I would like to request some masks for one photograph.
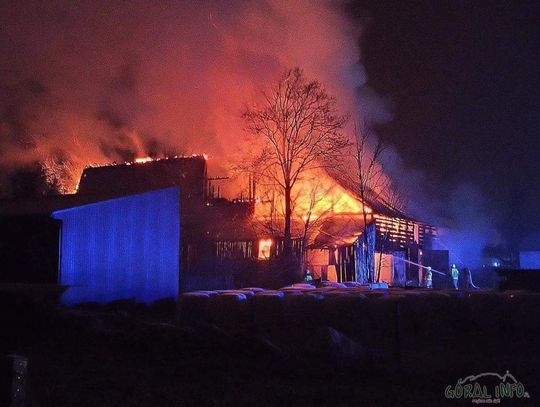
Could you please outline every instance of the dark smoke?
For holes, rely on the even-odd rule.
[[[461,268],[466,267],[482,267],[482,252],[485,247],[500,245],[506,243],[499,232],[502,215],[497,208],[497,204],[488,200],[482,193],[479,187],[466,181],[457,185],[443,184],[432,179],[422,172],[405,167],[398,153],[393,148],[388,148],[385,152],[384,162],[386,171],[391,179],[403,190],[407,191],[407,212],[417,219],[438,226],[439,235],[434,243],[434,249],[450,250],[450,262],[455,263]]]

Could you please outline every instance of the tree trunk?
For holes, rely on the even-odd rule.
[[[365,194],[362,188],[360,192],[362,203],[362,210],[364,225],[364,231],[362,235],[363,237],[365,250],[364,255],[366,259],[366,263],[369,264],[371,260],[368,246],[367,225],[367,214],[365,206]],[[371,283],[373,280],[368,267],[367,271],[367,275],[363,277],[367,280],[365,282]]]
[[[306,260],[307,254],[306,250],[307,240],[307,235],[309,228],[310,221],[310,217],[308,217],[304,226],[304,232],[302,238],[302,245],[300,249],[300,263],[301,269],[300,271],[304,272],[306,268]]]
[[[291,208],[291,188],[288,184],[285,187],[285,217],[284,222],[285,220],[284,231],[284,253],[283,253],[285,257],[290,257],[293,252],[292,247],[291,224],[292,211]]]

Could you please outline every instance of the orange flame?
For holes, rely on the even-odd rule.
[[[298,181],[294,188],[292,195],[292,204],[293,218],[307,222],[334,215],[361,215],[365,209],[359,198],[352,192],[343,187],[328,175],[320,170],[303,179]],[[255,218],[261,220],[283,217],[284,211],[284,196],[277,191],[270,188],[257,197],[255,208]],[[372,214],[372,209],[365,205],[366,214]]]
[[[148,157],[135,158],[134,163],[145,163],[149,162],[154,161],[152,157],[146,156]]]
[[[271,238],[267,238],[263,239],[259,239],[258,259],[261,260],[266,260],[270,258],[271,252],[271,248],[273,244],[273,242]]]

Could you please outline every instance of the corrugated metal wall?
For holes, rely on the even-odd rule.
[[[174,298],[178,295],[180,235],[180,207],[179,188],[169,188],[156,191],[119,198],[59,211],[53,213],[53,217],[62,220],[59,284],[74,286],[62,296],[62,302],[68,304],[90,301],[105,302],[118,299],[134,298],[138,302],[150,302],[162,298]]]

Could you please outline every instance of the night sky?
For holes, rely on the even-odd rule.
[[[363,1],[356,4],[352,13],[367,25],[361,44],[364,64],[371,86],[388,99],[393,115],[392,122],[379,127],[378,135],[396,147],[408,167],[421,170],[440,195],[464,182],[475,184],[498,214],[493,219],[508,245],[540,249],[540,125],[540,57],[539,53],[540,31],[538,27],[540,3],[536,1],[520,2],[503,1],[395,2]],[[536,233],[536,242],[530,237]]]

